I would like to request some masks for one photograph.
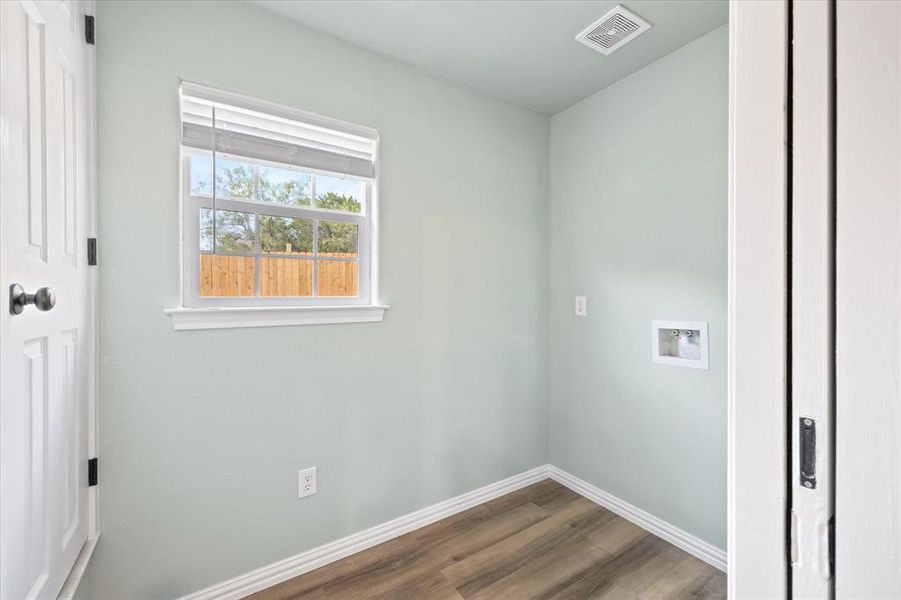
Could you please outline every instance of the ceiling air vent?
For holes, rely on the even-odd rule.
[[[617,6],[589,26],[575,37],[576,40],[603,54],[608,55],[650,28],[651,24],[633,13],[621,5]]]

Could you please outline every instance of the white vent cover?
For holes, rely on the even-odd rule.
[[[652,25],[621,5],[617,6],[589,26],[575,37],[576,40],[603,54],[608,55],[649,29]]]

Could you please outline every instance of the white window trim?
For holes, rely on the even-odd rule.
[[[381,322],[388,305],[371,303],[374,286],[374,256],[375,208],[376,182],[366,182],[366,196],[361,214],[328,211],[311,207],[287,207],[250,201],[216,198],[216,206],[221,209],[246,211],[250,208],[264,208],[267,214],[359,223],[359,293],[358,297],[252,298],[202,298],[196,288],[199,281],[199,235],[191,233],[199,231],[199,208],[213,202],[211,198],[190,194],[190,156],[198,152],[184,149],[182,153],[182,246],[182,307],[164,310],[171,317],[174,330],[188,330],[305,325]]]
[[[181,242],[180,246],[181,264],[181,306],[163,311],[172,318],[174,330],[186,330],[322,324],[381,322],[389,306],[375,303],[377,295],[377,156],[374,164],[376,176],[372,181],[364,178],[366,194],[360,214],[324,210],[313,207],[287,207],[274,204],[216,198],[216,208],[236,210],[261,209],[261,213],[323,220],[355,222],[359,224],[358,252],[358,297],[254,297],[206,298],[199,295],[199,207],[205,205],[207,198],[190,194],[190,155],[204,152],[181,147],[181,170]],[[303,167],[302,171],[336,177],[343,175]],[[236,160],[264,164],[268,162],[235,156]],[[257,109],[270,110],[269,102],[259,101]],[[277,168],[298,168],[287,165],[272,163]],[[244,103],[257,101],[240,96]],[[307,258],[316,261],[318,251]],[[341,122],[329,120],[329,124]]]
[[[193,330],[256,327],[381,322],[388,305],[358,305],[356,306],[262,306],[199,308],[184,308],[168,309],[163,311],[170,316],[175,330]]]

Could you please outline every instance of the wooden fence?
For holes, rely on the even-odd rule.
[[[201,297],[217,297],[254,296],[254,257],[202,254],[200,266],[200,277]],[[268,257],[264,255],[259,257],[260,271],[260,296],[311,296],[313,287],[313,260]],[[357,296],[358,262],[329,260],[329,258],[356,258],[356,254],[336,253],[319,255],[318,296]]]

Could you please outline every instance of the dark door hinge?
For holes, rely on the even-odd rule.
[[[85,35],[85,41],[87,44],[94,45],[95,43],[95,17],[91,15],[84,15]]]
[[[97,457],[89,459],[88,464],[88,483],[89,487],[98,485],[98,459]]]
[[[97,266],[97,238],[87,238],[87,261],[89,266]]]

